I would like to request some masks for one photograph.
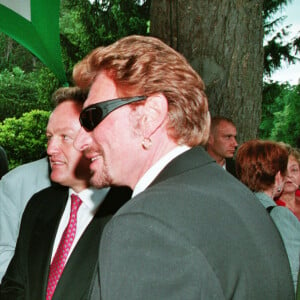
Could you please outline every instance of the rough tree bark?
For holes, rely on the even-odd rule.
[[[236,124],[238,131],[238,141],[242,142],[252,138],[257,137],[261,116],[262,87],[263,77],[263,27],[262,6],[263,0],[156,0],[152,0],[150,15],[151,25],[150,34],[160,38],[185,56],[194,68],[202,77],[206,85],[206,90],[209,100],[211,115],[223,115],[232,119]]]

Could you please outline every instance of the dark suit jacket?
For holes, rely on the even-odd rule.
[[[231,158],[227,158],[229,159],[226,159],[226,170],[230,173],[235,177],[237,177],[236,172],[235,164],[235,160]]]
[[[280,235],[265,209],[248,189],[231,175],[220,168],[200,146],[190,150],[177,157],[160,173],[151,186],[125,204],[113,217],[104,229],[100,244],[98,279],[94,287],[93,300],[99,299],[106,300],[137,300],[160,299],[197,300],[201,299],[208,300],[236,299],[241,300],[271,300],[294,299],[293,285],[287,257]]]
[[[8,161],[6,153],[3,147],[0,146],[0,180],[8,171]]]
[[[60,219],[66,205],[68,194],[68,188],[56,185],[46,189],[34,195],[28,204],[24,212],[19,235],[14,256],[2,281],[0,296],[1,300],[9,299],[14,300],[18,299],[39,300],[45,299],[49,268],[54,240]],[[101,204],[95,216],[86,229],[77,244],[69,258],[62,275],[59,281],[52,299],[66,300],[87,299],[90,289],[90,285],[95,272],[98,259],[98,252],[100,237],[104,226],[113,213],[130,198],[131,192],[128,188],[111,188],[106,197]]]

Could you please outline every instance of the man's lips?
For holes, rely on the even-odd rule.
[[[101,158],[102,156],[98,154],[85,154],[86,159],[88,159],[91,163]]]
[[[228,151],[227,154],[230,155],[234,155],[235,151],[235,150],[231,151]]]
[[[93,162],[101,158],[101,156],[100,155],[90,158],[90,161]]]
[[[61,165],[65,164],[65,162],[61,160],[50,160],[51,165]]]

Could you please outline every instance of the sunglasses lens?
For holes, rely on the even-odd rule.
[[[88,131],[92,131],[102,120],[102,116],[103,114],[101,108],[97,107],[90,107],[92,108],[88,108],[82,111],[80,115],[80,122],[83,127]]]

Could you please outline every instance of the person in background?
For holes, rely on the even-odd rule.
[[[20,226],[22,214],[28,201],[32,196],[34,194],[40,190],[50,186],[51,185],[51,181],[49,177],[49,171],[50,173],[48,158],[46,157],[35,161],[24,164],[9,171],[0,181],[0,282],[14,253]]]
[[[214,116],[211,121],[210,132],[208,141],[206,145],[206,150],[211,157],[216,160],[217,164],[218,164],[233,175],[235,176],[235,166],[233,158],[238,144],[236,140],[237,132],[236,127],[234,123],[231,119],[221,116]]]
[[[251,140],[242,144],[237,151],[236,160],[236,169],[237,177],[247,186],[253,191],[259,200],[269,213],[277,227],[282,237],[288,256],[291,268],[295,291],[296,292],[300,261],[300,223],[292,212],[288,208],[277,206],[274,199],[281,194],[284,184],[285,176],[287,172],[288,157],[289,155],[287,150],[284,146],[272,141],[256,140]]]
[[[299,188],[300,184],[300,153],[297,149],[287,145],[287,148],[289,152],[289,156],[287,169],[287,173],[284,186],[283,191],[279,198],[276,201],[277,205],[285,206],[291,210],[295,215],[300,222],[300,200],[296,194]]]
[[[47,151],[51,167],[51,180],[57,184],[42,190],[34,195],[28,203],[23,214],[20,231],[14,255],[2,280],[0,295],[1,300],[10,299],[26,299],[31,300],[48,299],[87,299],[90,292],[90,284],[95,274],[96,264],[98,260],[98,250],[101,233],[110,215],[122,204],[130,198],[130,190],[121,188],[106,188],[97,190],[89,187],[90,172],[89,167],[89,161],[78,151],[73,147],[73,141],[80,127],[79,116],[86,93],[78,88],[59,88],[54,95],[56,106],[49,119],[46,132],[48,140]]]
[[[6,152],[3,147],[0,146],[0,180],[4,174],[5,175],[8,171],[8,161],[7,157]]]
[[[184,57],[158,39],[144,36],[128,36],[106,47],[97,48],[74,67],[73,76],[75,83],[82,88],[91,88],[80,116],[81,128],[74,142],[75,147],[83,152],[90,161],[91,183],[98,188],[113,185],[126,185],[133,189],[133,198],[122,206],[105,227],[100,243],[98,274],[91,299],[113,300],[120,299],[190,299],[262,299],[294,299],[294,293],[289,264],[281,238],[273,222],[250,190],[227,172],[220,172],[220,168],[201,146],[206,143],[209,134],[210,116],[203,81],[187,62]]]

